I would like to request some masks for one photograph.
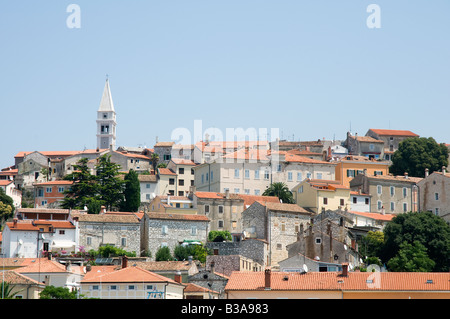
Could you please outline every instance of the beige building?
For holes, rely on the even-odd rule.
[[[329,179],[333,180],[335,177],[335,168],[336,164],[318,160],[285,152],[272,153],[255,150],[250,151],[240,150],[239,151],[223,156],[221,161],[216,161],[199,165],[195,169],[195,185],[197,190],[211,192],[224,192],[228,190],[233,193],[251,195],[262,195],[266,189],[273,183],[278,182],[283,182],[291,189],[300,182],[307,178],[324,179]]]
[[[180,196],[186,196],[189,194],[191,186],[194,186],[194,167],[197,165],[191,160],[181,159],[172,157],[167,167],[168,169],[177,174],[176,187],[175,195]]]
[[[429,211],[438,216],[442,217],[447,223],[450,223],[450,197],[446,194],[450,194],[450,173],[447,173],[445,169],[441,172],[434,172],[431,174],[426,173],[424,178],[416,184],[419,186],[419,211]]]
[[[346,208],[350,209],[351,204],[350,201],[350,188],[340,185],[339,181],[325,180],[305,180],[294,187],[292,191],[296,204],[317,214],[325,210],[336,210],[340,208]]]
[[[418,210],[418,184],[422,178],[408,177],[408,175],[403,176],[381,175],[372,176],[372,175],[361,174],[357,176],[349,183],[352,190],[357,191],[361,190],[364,193],[371,195],[371,203],[370,212],[375,212],[393,214],[398,214]]]

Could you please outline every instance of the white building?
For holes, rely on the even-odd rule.
[[[115,149],[116,143],[116,114],[112,98],[109,84],[109,80],[107,78],[105,85],[100,105],[97,114],[97,149]]]
[[[75,226],[70,221],[42,220],[24,220],[20,221],[15,218],[12,222],[7,222],[3,231],[2,252],[6,258],[11,258],[15,257],[24,258],[36,258],[42,256],[42,251],[52,251],[60,253],[78,251]]]

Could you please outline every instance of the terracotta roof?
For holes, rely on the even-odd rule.
[[[266,202],[256,201],[260,204],[266,207],[270,210],[275,211],[290,212],[297,213],[309,214],[311,213],[301,207],[296,204],[280,203],[281,202],[276,203],[272,202]]]
[[[0,186],[7,186],[11,184],[12,182],[13,184],[13,181],[7,180],[0,180]]]
[[[13,285],[41,285],[43,289],[45,287],[43,283],[40,283],[37,281],[12,270],[8,271],[6,271],[3,273],[1,278],[5,280],[4,281],[9,283]]]
[[[159,142],[155,144],[154,147],[169,147],[174,145],[176,143],[174,142]]]
[[[266,150],[254,149],[240,149],[236,151],[225,155],[221,158],[228,159],[233,159],[263,161],[267,161],[269,160],[268,155],[270,155],[270,152]]]
[[[209,192],[201,192],[198,191],[194,193],[196,197],[200,198],[213,199],[224,199],[226,198],[226,194],[225,193]],[[229,199],[231,199],[238,200],[243,199],[239,194],[231,193],[229,193]]]
[[[417,177],[412,177],[408,176],[407,178],[404,176],[383,175],[382,175],[366,175],[367,177],[371,179],[384,180],[394,181],[403,182],[416,183],[420,182],[423,178]]]
[[[178,158],[172,158],[171,161],[178,165],[190,165],[195,166],[196,164],[191,160],[184,159]]]
[[[38,153],[48,157],[66,157],[75,155],[80,154],[93,154],[101,152],[107,150],[105,149],[101,149],[98,151],[95,149],[86,149],[88,150],[78,151],[39,151]],[[20,158],[35,152],[22,152],[24,151],[17,153],[14,158]]]
[[[151,175],[139,174],[138,177],[139,182],[157,182],[157,176],[155,175]]]
[[[72,215],[74,219],[78,219],[79,222],[90,222],[113,223],[139,223],[139,220],[136,214],[125,214],[127,215],[122,214],[118,215],[114,214],[97,214],[77,213],[73,213]]]
[[[379,140],[369,136],[351,136],[351,138],[353,138],[360,142],[378,143],[385,143],[381,140]]]
[[[274,196],[267,196],[251,195],[239,194],[238,196],[244,199],[244,207],[248,206],[252,204],[256,201],[264,202],[268,202],[279,203],[280,201],[278,197]]]
[[[149,271],[163,271],[168,270],[166,271],[186,270],[186,271],[190,269],[194,264],[192,262],[191,264],[187,261],[152,261],[144,262],[140,261],[134,262],[129,261],[128,263]]]
[[[184,214],[178,214],[174,213],[172,214],[166,213],[150,212],[146,212],[147,216],[152,219],[176,220],[192,221],[196,221],[209,222],[209,219],[204,215]]]
[[[420,136],[408,130],[397,130],[379,129],[369,129],[373,132],[379,135],[396,136],[404,136],[417,137]]]
[[[286,151],[285,157],[285,161],[288,162],[304,163],[319,164],[336,165],[336,163],[333,163],[325,161],[314,159],[309,158],[304,156],[296,155],[291,153],[287,153]]]
[[[82,270],[79,266],[72,265],[69,271],[67,271],[65,266],[60,263],[56,261],[45,258],[39,258],[25,266],[20,268],[15,269],[16,272],[21,273],[74,273],[81,274]]]
[[[158,171],[160,175],[177,175],[176,173],[171,170],[167,168],[158,168]]]
[[[67,209],[59,209],[39,208],[17,208],[17,212],[20,213],[40,213],[59,214],[69,214],[71,210]],[[73,213],[79,212],[76,210],[72,210],[72,214]]]
[[[450,273],[393,272],[378,272],[375,277],[372,272],[349,272],[347,277],[343,277],[340,272],[311,272],[305,273],[279,272],[271,272],[271,290],[286,291],[314,291],[318,290],[327,291],[333,290],[340,291],[356,291],[354,290],[365,291],[450,291]],[[265,277],[265,272],[233,272],[224,290],[253,291],[264,291]],[[368,284],[367,279],[374,279],[373,283]],[[431,279],[433,283],[426,283],[430,281]]]
[[[397,216],[393,214],[389,214],[371,213],[363,212],[349,211],[349,213],[362,216],[373,219],[383,221],[391,221],[393,217]]]
[[[136,282],[140,283],[145,282],[166,282],[170,283],[179,284],[173,280],[168,278],[146,270],[139,267],[127,267],[119,270],[114,270],[106,272],[98,276],[85,276],[81,283],[120,283],[118,282],[129,283]],[[92,269],[90,272],[92,273],[96,269]]]
[[[25,231],[38,231],[40,227],[38,226],[43,225],[50,225],[54,228],[63,229],[74,229],[75,227],[72,223],[68,221],[46,220],[19,220],[21,221],[17,221],[17,225],[15,226],[14,227],[14,222],[7,222],[6,224],[9,228],[10,230]]]
[[[187,293],[193,293],[208,292],[216,294],[219,294],[219,292],[203,287],[192,283],[187,283],[184,292]]]

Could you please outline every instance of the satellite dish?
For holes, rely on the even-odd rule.
[[[347,245],[344,244],[344,249],[347,250]]]
[[[308,268],[306,264],[303,264],[303,267],[302,267],[305,273],[308,272]]]
[[[379,266],[376,264],[371,264],[368,266],[366,271],[369,272],[381,272],[381,270],[380,266]]]

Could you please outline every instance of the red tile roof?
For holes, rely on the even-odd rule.
[[[56,181],[52,181],[37,183],[33,184],[34,186],[38,186],[55,185],[72,185],[73,183],[73,181],[63,180],[54,180]]]
[[[397,216],[393,214],[369,213],[365,212],[363,212],[349,211],[349,213],[355,214],[358,215],[365,217],[371,218],[376,220],[385,221],[391,221],[393,217]]]
[[[200,221],[209,222],[209,219],[204,215],[184,214],[179,214],[175,213],[171,214],[167,213],[147,212],[147,216],[152,219],[157,219],[174,220],[195,221]]]
[[[17,221],[17,225],[15,226],[14,227],[14,222],[7,222],[6,224],[9,228],[10,230],[27,231],[38,231],[40,227],[38,226],[43,225],[49,225],[53,227],[54,228],[63,229],[61,228],[68,229],[74,229],[75,227],[72,223],[68,221],[48,220],[19,220],[21,221]]]
[[[369,129],[373,132],[379,135],[398,136],[404,136],[417,137],[420,136],[408,130],[397,130],[379,129]]]
[[[167,168],[158,168],[159,174],[162,175],[177,175],[176,173],[171,170]]]
[[[271,272],[271,290],[286,291],[302,291],[306,290],[313,291],[321,290],[354,291],[356,290],[365,291],[450,291],[450,273],[391,272],[379,272],[375,274],[371,272],[349,272],[347,277],[342,277],[340,272],[313,272],[305,273],[279,272]],[[233,272],[224,290],[247,291],[263,291],[265,283],[265,272]],[[369,278],[374,280],[370,283],[366,282]],[[426,282],[432,279],[432,283]]]

